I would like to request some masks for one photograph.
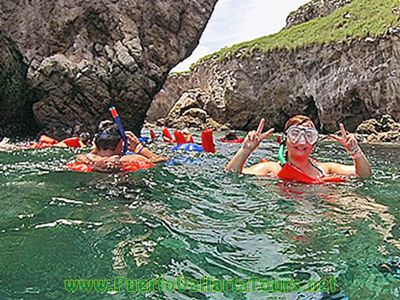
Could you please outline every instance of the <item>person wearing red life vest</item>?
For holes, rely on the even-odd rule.
[[[332,181],[339,182],[340,180],[339,176],[357,176],[361,178],[368,178],[372,173],[370,163],[363,153],[354,135],[346,132],[343,124],[340,124],[341,136],[335,135],[331,136],[334,140],[341,143],[353,159],[353,165],[345,165],[333,162],[324,163],[320,163],[310,158],[310,156],[318,139],[318,132],[312,120],[306,116],[298,115],[289,119],[285,125],[283,140],[281,146],[286,147],[287,151],[285,155],[284,163],[269,161],[259,163],[247,168],[244,167],[246,161],[254,150],[256,150],[261,142],[273,133],[273,128],[263,133],[265,119],[261,119],[257,131],[251,131],[246,137],[241,147],[235,155],[226,166],[226,171],[236,171],[243,174],[262,175],[268,175],[278,177],[285,180],[293,180],[308,183],[320,183]]]
[[[77,161],[92,166],[94,171],[105,171],[118,168],[123,169],[125,165],[128,166],[133,163],[141,163],[148,164],[166,161],[167,158],[157,155],[141,144],[136,136],[131,132],[125,132],[129,143],[128,148],[133,154],[124,155],[123,150],[123,140],[119,132],[117,125],[110,121],[103,121],[99,127],[99,131],[95,136],[94,142],[95,147],[91,153],[87,154],[82,154],[77,156]]]

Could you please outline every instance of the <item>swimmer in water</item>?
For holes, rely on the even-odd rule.
[[[310,178],[318,179],[322,179],[331,175],[356,176],[363,178],[369,177],[372,173],[370,164],[360,148],[354,135],[347,133],[342,123],[340,124],[341,136],[336,135],[330,136],[335,140],[341,143],[353,159],[354,165],[345,165],[333,162],[321,163],[311,159],[310,156],[319,137],[318,132],[312,120],[306,116],[298,115],[288,120],[284,128],[284,132],[283,145],[287,148],[286,159],[289,164]],[[268,175],[276,177],[283,167],[279,162],[262,162],[254,165],[248,168],[244,168],[245,163],[253,151],[256,150],[261,142],[273,133],[273,127],[263,134],[265,119],[261,119],[257,131],[251,131],[246,137],[244,142],[239,150],[226,166],[226,171],[234,171],[245,174],[260,175]]]
[[[238,140],[238,138],[237,134],[233,131],[229,131],[224,137],[225,140],[229,141],[234,140]]]
[[[99,130],[94,139],[94,148],[91,153],[78,155],[76,159],[80,162],[93,165],[95,169],[103,171],[105,170],[117,168],[122,165],[137,162],[148,162],[155,163],[169,160],[165,157],[159,156],[152,152],[141,144],[136,136],[131,132],[125,132],[129,143],[128,150],[134,153],[133,154],[123,155],[123,140],[119,132],[117,125],[110,121],[102,121],[99,126]]]
[[[183,133],[185,138],[188,144],[189,143],[194,143],[194,141],[193,137],[190,132],[186,127],[182,132]]]

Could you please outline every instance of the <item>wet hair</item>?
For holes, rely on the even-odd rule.
[[[95,136],[94,142],[98,150],[115,150],[122,139],[119,133],[118,127],[113,123],[112,125],[108,123],[106,124],[101,124],[104,122],[100,123],[99,128],[103,129],[98,132]]]
[[[312,125],[315,129],[315,125],[311,118],[308,117],[303,115],[295,115],[287,121],[284,127],[284,132],[286,132],[288,128],[294,125],[302,125],[308,123],[312,124]]]
[[[233,140],[237,138],[237,136],[235,132],[231,131],[224,137],[228,140]]]

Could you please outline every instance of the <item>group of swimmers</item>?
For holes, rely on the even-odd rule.
[[[250,167],[244,168],[245,163],[251,154],[257,149],[261,142],[272,134],[274,129],[263,132],[265,120],[261,120],[257,130],[249,132],[238,151],[226,166],[226,171],[234,171],[245,174],[278,177],[287,165],[313,179],[323,179],[333,175],[350,176],[357,176],[363,178],[369,177],[372,173],[370,164],[359,146],[355,136],[346,132],[344,126],[340,123],[341,135],[331,135],[334,140],[341,143],[353,159],[353,165],[345,165],[333,162],[321,163],[314,160],[310,156],[319,138],[319,134],[312,120],[306,116],[298,115],[288,120],[285,126],[281,146],[287,149],[281,162],[267,161],[261,162]],[[133,153],[126,155],[122,152],[123,140],[116,125],[109,121],[102,123],[94,140],[95,148],[90,154],[78,156],[78,160],[87,163],[106,165],[111,162],[120,164],[136,162],[148,162],[155,163],[167,161],[166,157],[157,155],[144,146],[133,133],[127,131],[129,150]]]
[[[242,146],[224,168],[228,171],[234,171],[239,173],[263,176],[279,177],[284,179],[295,180],[301,178],[290,174],[298,173],[310,183],[322,181],[332,176],[357,176],[363,178],[369,177],[372,173],[370,164],[360,148],[354,135],[346,132],[344,125],[340,124],[341,135],[331,135],[334,140],[341,143],[353,159],[353,165],[345,165],[333,162],[323,163],[314,160],[310,156],[319,138],[319,134],[313,122],[309,117],[298,115],[289,119],[285,125],[280,146],[280,162],[270,161],[263,161],[250,167],[243,167],[250,156],[259,146],[261,142],[273,133],[274,128],[263,132],[265,120],[261,120],[257,130],[249,132],[245,139],[241,139]],[[167,157],[157,155],[140,142],[139,138],[129,131],[122,134],[118,124],[112,121],[102,121],[93,140],[93,146],[90,153],[77,155],[77,163],[89,165],[93,171],[106,171],[117,168],[124,169],[125,165],[140,164],[152,164],[169,161]],[[67,139],[61,142],[53,140],[39,141],[38,145],[51,144],[55,146],[63,147],[68,143],[73,143],[76,147],[90,145],[90,140],[86,136],[84,142],[79,138],[75,138],[71,141]],[[181,133],[183,142],[193,143],[193,137],[187,132]],[[172,138],[168,131],[163,129],[163,140],[172,143]],[[228,140],[239,140],[234,132],[230,132],[223,138]],[[154,137],[154,130],[151,136]]]

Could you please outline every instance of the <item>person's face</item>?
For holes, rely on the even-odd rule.
[[[286,132],[287,139],[286,140],[286,144],[288,151],[290,157],[297,159],[307,159],[311,153],[318,138],[318,133],[313,124],[309,122],[298,126],[294,125],[288,128]]]

